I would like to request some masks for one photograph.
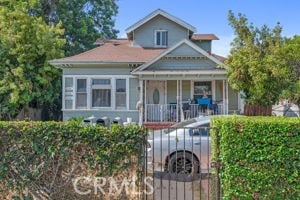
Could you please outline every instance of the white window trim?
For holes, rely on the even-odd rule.
[[[83,110],[89,108],[88,105],[88,78],[77,77],[72,79],[74,80],[72,81],[75,81],[75,85],[74,86],[73,84],[74,89],[74,93],[73,97],[74,107],[76,110]],[[75,106],[77,105],[77,94],[79,93],[83,93],[81,94],[85,93],[87,96],[86,101],[87,99],[87,103],[85,107],[79,107]],[[86,92],[77,92],[77,80],[80,79],[86,79]],[[74,84],[74,82],[72,83]]]
[[[129,95],[130,89],[129,90],[130,84],[130,78],[136,78],[135,76],[129,75],[119,75],[115,76],[109,75],[64,75],[62,76],[63,80],[63,84],[62,93],[63,94],[62,101],[62,110],[65,111],[83,111],[81,110],[90,111],[102,110],[111,111],[130,111],[130,93]],[[111,101],[111,107],[92,107],[92,100],[91,96],[92,88],[92,79],[110,79],[111,81],[111,96],[112,94]],[[87,81],[87,107],[85,108],[76,108],[76,104],[77,84],[77,79],[86,79]],[[116,108],[115,102],[116,90],[116,79],[125,79],[126,81],[126,107],[122,108]],[[65,78],[73,78],[73,102],[72,109],[65,109]]]
[[[211,89],[212,95],[211,93],[212,99],[210,100],[214,101],[215,99],[216,94],[215,93],[215,84],[214,80],[192,80],[191,83],[191,99],[193,99],[195,94],[194,93],[194,83],[197,82],[211,82]]]
[[[66,88],[65,87],[65,78],[66,77],[62,76],[62,110],[65,110],[65,92]]]
[[[94,110],[100,109],[103,110],[110,110],[114,109],[112,104],[113,102],[113,97],[112,93],[113,89],[113,78],[102,78],[96,77],[98,78],[92,77],[90,77],[90,89],[89,93],[90,92],[89,96],[90,100],[90,107],[88,107],[89,109]],[[92,104],[93,106],[92,102],[93,104],[92,91],[94,89],[110,89],[111,91],[111,102],[110,107],[93,107]],[[109,79],[111,81],[110,85],[97,86],[93,87],[92,84],[92,80],[94,79]]]
[[[168,32],[167,30],[155,30],[154,33],[154,46],[157,47],[162,48],[166,48],[168,45],[168,40],[167,42],[168,38],[169,37],[167,36],[166,41],[167,45],[159,45],[156,43],[157,39],[157,32],[167,32],[167,34],[168,36]]]

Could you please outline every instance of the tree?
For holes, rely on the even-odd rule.
[[[292,70],[285,63],[279,53],[281,50],[284,43],[283,37],[281,36],[282,28],[279,23],[272,29],[269,28],[265,25],[260,28],[261,29],[254,27],[252,23],[248,24],[248,20],[245,15],[239,14],[236,18],[232,11],[229,11],[228,20],[229,20],[229,24],[234,30],[235,36],[236,36],[231,44],[232,47],[228,58],[226,62],[228,75],[228,80],[233,89],[241,91],[247,105],[257,105],[267,107],[273,105],[279,98],[283,90],[288,87],[291,83]]]
[[[286,44],[283,48],[281,52],[281,55],[286,62],[286,65],[291,67],[293,71],[292,83],[285,91],[284,89],[283,96],[281,97],[289,99],[290,101],[298,106],[299,114],[300,116],[300,36],[296,36],[293,38],[288,40]]]
[[[40,16],[42,16],[46,23],[50,25],[56,24],[61,21],[64,29],[64,37],[67,41],[65,47],[65,53],[67,56],[76,54],[90,49],[93,47],[93,43],[99,38],[115,38],[118,32],[118,31],[114,29],[114,21],[113,17],[116,16],[118,10],[118,6],[116,5],[115,0],[39,0],[40,2],[39,6],[36,8],[35,13]]]
[[[47,25],[41,17],[37,17],[28,11],[39,3],[35,0],[26,1],[28,0],[2,0],[0,4],[0,118],[5,119],[10,119],[15,117],[21,109],[27,107],[40,108],[46,105],[52,104],[56,100],[60,94],[60,84],[61,74],[59,70],[50,66],[47,60],[63,56],[63,52],[62,48],[66,41],[61,37],[63,33],[63,29],[61,27],[61,23],[51,27]]]

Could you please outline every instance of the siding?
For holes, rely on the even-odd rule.
[[[199,56],[200,54],[199,52],[192,48],[188,45],[184,43],[184,44],[181,45],[175,49],[171,52],[170,53],[169,55],[186,56]]]
[[[173,80],[168,80],[167,83],[167,103],[176,103],[177,89],[177,81]],[[182,81],[182,100],[184,101],[188,101],[186,100],[190,99],[191,94],[190,93],[191,87],[190,82],[189,80],[186,80]]]
[[[212,42],[210,41],[193,41],[193,43],[194,43],[198,46],[204,50],[208,52],[211,52],[211,46]]]
[[[139,80],[136,78],[130,78],[129,81],[129,109],[132,110],[136,110],[136,105],[139,100],[139,90],[138,92]]]
[[[167,103],[176,103],[177,101],[176,102],[177,90],[177,81],[173,80],[168,80],[167,83]]]
[[[187,70],[205,70],[214,69],[216,68],[216,64],[213,62],[207,59],[196,60],[184,59],[172,59],[164,60],[166,59],[161,59],[152,65],[147,68],[149,70]]]
[[[125,66],[121,67],[121,66],[116,67],[114,66],[105,66],[107,67],[89,68],[84,68],[86,67],[80,68],[64,68],[63,70],[63,74],[66,75],[131,75],[129,67]]]
[[[188,37],[187,32],[188,30],[164,17],[160,15],[158,15],[151,20],[144,24],[134,31],[134,39],[133,44],[136,45],[144,47],[155,47],[154,44],[154,40],[155,30],[167,30],[168,32],[168,46],[171,46],[177,43],[181,40]]]
[[[186,101],[191,98],[191,81],[185,80],[187,81],[182,81],[182,100],[185,101]]]
[[[167,55],[161,59],[150,66],[147,68],[150,70],[188,70],[215,69],[217,64],[207,58],[206,57],[198,59],[194,59],[184,58],[178,59],[171,57],[168,58],[168,56],[204,56],[198,52],[191,47],[186,44],[182,44],[182,45],[175,49]]]
[[[216,99],[215,97],[216,101],[220,101],[223,100],[223,81],[215,81],[216,89]]]

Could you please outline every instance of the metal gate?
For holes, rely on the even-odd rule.
[[[143,155],[144,159],[143,184],[144,192],[143,199],[156,200],[179,200],[220,199],[220,186],[217,174],[218,172],[216,166],[218,165],[211,163],[211,144],[209,122],[197,122],[185,126],[160,130],[150,130],[147,140],[147,144]]]

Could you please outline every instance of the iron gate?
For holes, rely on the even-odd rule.
[[[211,162],[211,149],[210,128],[208,122],[194,127],[182,127],[170,128],[162,130],[150,130],[147,140],[147,144],[144,151],[144,169],[143,174],[144,180],[143,184],[144,192],[143,199],[156,200],[183,200],[206,199],[220,199],[220,186],[218,176],[218,165]]]

